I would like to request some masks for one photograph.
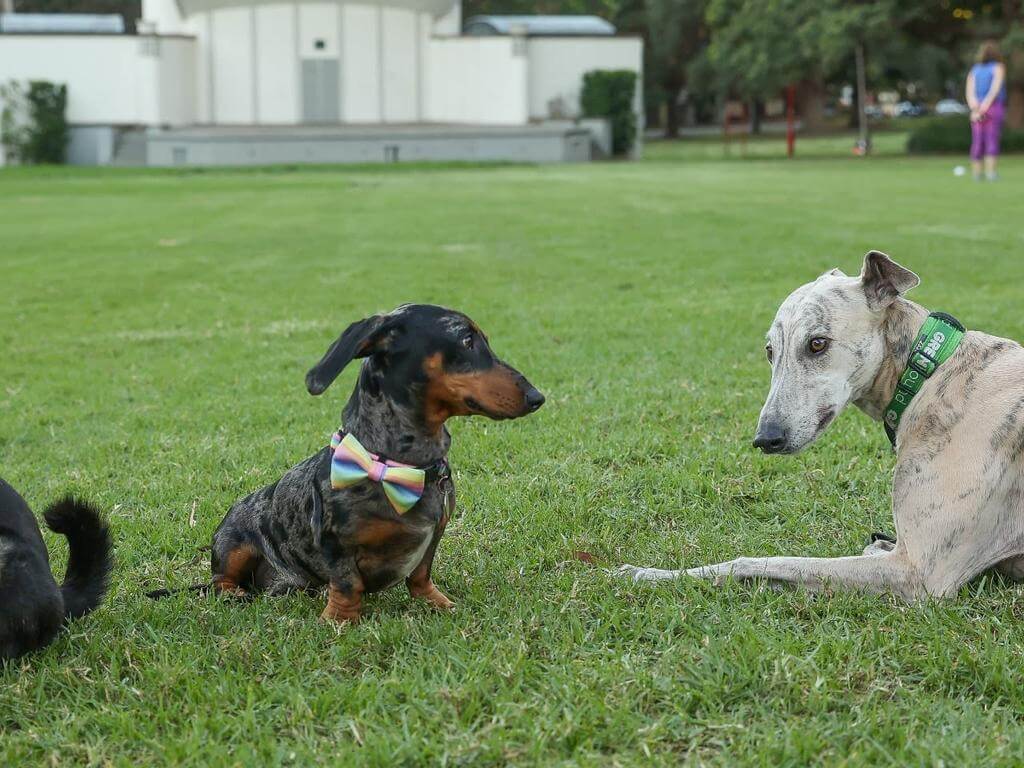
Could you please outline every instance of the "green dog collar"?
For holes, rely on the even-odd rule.
[[[896,432],[903,414],[913,398],[939,366],[950,358],[959,346],[965,333],[964,325],[947,313],[936,312],[930,314],[918,333],[905,369],[899,378],[894,396],[884,412],[884,422],[886,433],[895,449],[896,443]]]

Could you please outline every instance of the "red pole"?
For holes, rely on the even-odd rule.
[[[786,136],[787,146],[787,157],[792,158],[795,152],[795,86],[789,85],[786,90],[787,108],[787,132]]]

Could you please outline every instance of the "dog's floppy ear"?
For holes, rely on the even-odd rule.
[[[865,292],[869,307],[876,310],[881,309],[891,304],[896,298],[917,286],[921,281],[916,274],[895,262],[887,255],[879,251],[871,251],[866,254],[860,278]]]
[[[377,351],[392,327],[389,316],[376,315],[351,324],[330,347],[318,363],[309,370],[305,380],[309,394],[318,395],[325,391],[341,372],[353,359],[366,357]]]

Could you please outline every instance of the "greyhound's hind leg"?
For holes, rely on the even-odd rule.
[[[1013,580],[1024,580],[1024,555],[1018,555],[1006,559],[996,564],[995,569],[1004,576]]]

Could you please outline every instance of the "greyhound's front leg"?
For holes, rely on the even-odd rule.
[[[660,580],[693,577],[721,584],[730,577],[740,580],[763,579],[779,584],[800,585],[815,591],[829,587],[843,587],[879,593],[893,593],[908,600],[920,597],[925,591],[922,582],[908,562],[903,552],[895,552],[836,558],[778,557],[756,558],[741,558],[723,563],[676,571],[637,568],[624,565],[619,572],[638,580]]]

